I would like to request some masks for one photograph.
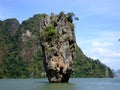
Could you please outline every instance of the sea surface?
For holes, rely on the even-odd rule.
[[[70,78],[69,83],[49,83],[47,79],[48,78],[45,78],[41,79],[0,79],[0,90],[120,90],[120,78]]]

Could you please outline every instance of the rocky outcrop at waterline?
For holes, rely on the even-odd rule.
[[[75,49],[76,43],[74,31],[74,26],[71,20],[72,20],[72,18],[71,16],[63,14],[62,13],[58,15],[45,16],[45,17],[40,23],[40,37],[42,49],[44,57],[44,66],[49,82],[68,82],[69,79],[71,74],[73,71],[72,65],[73,65]],[[71,19],[69,19],[70,17],[71,17]]]

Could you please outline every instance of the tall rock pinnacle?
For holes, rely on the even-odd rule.
[[[74,24],[72,22],[72,17],[70,15],[62,13],[61,13],[58,15],[51,14],[51,16],[46,15],[40,23],[40,38],[41,42],[42,50],[44,56],[44,60],[43,62],[45,71],[48,78],[49,82],[68,82],[70,77],[70,75],[73,71],[72,65],[74,60],[74,56],[76,43],[74,31]]]

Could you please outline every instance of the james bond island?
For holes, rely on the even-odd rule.
[[[72,22],[72,15],[74,14],[68,14],[60,13],[59,15],[55,15],[53,14],[50,16],[45,16],[45,17],[40,23],[40,36],[42,49],[44,57],[44,66],[49,82],[68,82],[69,79],[72,72],[73,72],[73,68],[72,66],[73,64],[75,51],[76,43],[74,30],[74,26]]]

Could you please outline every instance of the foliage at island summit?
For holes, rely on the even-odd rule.
[[[44,19],[45,16],[47,16],[47,14],[37,14],[24,21],[20,24],[19,21],[15,18],[13,18],[7,19],[3,21],[0,20],[0,78],[39,78],[47,76],[45,74],[45,72],[43,66],[43,55],[41,45],[42,39],[41,41],[40,34],[40,21]],[[94,60],[88,57],[82,52],[81,48],[77,46],[77,47],[75,50],[75,58],[73,68],[74,66],[74,71],[71,77],[85,77],[83,78],[90,77],[98,77],[102,78],[105,77],[113,77],[113,74],[110,68],[103,64],[97,59],[98,60]],[[74,13],[69,13],[65,14],[64,12],[61,12],[57,15],[65,15],[63,16],[67,19],[65,20],[69,20],[71,28],[74,28],[73,20],[80,20],[76,17],[75,17]],[[56,32],[53,26],[50,26],[46,28],[46,32],[44,34],[48,36],[47,38],[50,39],[53,37],[48,37],[52,34],[54,34],[55,37]],[[55,18],[53,12],[52,15],[51,13],[53,22]],[[52,50],[52,48],[49,49]]]

